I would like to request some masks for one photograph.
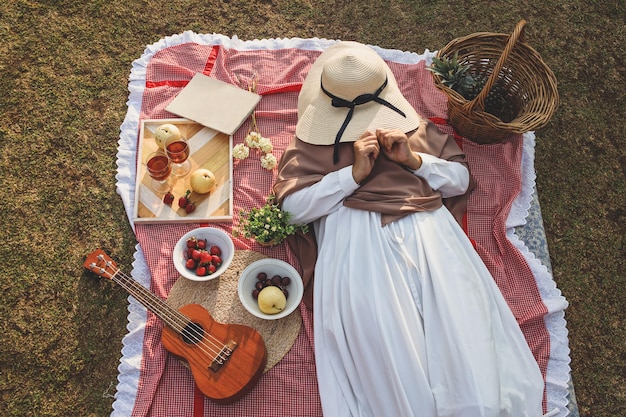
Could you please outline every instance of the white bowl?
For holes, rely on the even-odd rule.
[[[289,264],[281,260],[270,258],[266,258],[254,262],[247,266],[239,277],[238,284],[238,292],[240,300],[246,310],[255,316],[263,319],[272,320],[283,318],[292,313],[299,305],[303,295],[303,285],[301,277],[297,271]],[[257,275],[264,271],[270,278],[275,275],[286,276],[290,278],[291,282],[286,288],[288,291],[287,303],[284,309],[280,312],[276,314],[266,314],[261,311],[256,300],[252,295],[257,279]]]
[[[201,227],[192,230],[181,237],[174,248],[173,255],[173,260],[175,267],[180,274],[186,278],[195,281],[206,281],[214,279],[218,277],[228,268],[232,261],[235,251],[234,245],[232,240],[228,234],[220,229],[211,227]],[[192,270],[186,268],[185,264],[187,260],[186,247],[187,249],[187,240],[192,237],[199,239],[206,239],[208,249],[213,245],[217,245],[221,250],[222,263],[213,274],[205,276],[199,276]]]

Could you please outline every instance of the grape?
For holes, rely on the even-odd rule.
[[[282,277],[276,273],[272,278],[268,278],[267,273],[263,272],[259,272],[257,275],[257,280],[254,287],[252,291],[252,295],[254,299],[257,299],[259,294],[262,289],[268,286],[275,286],[281,289],[287,299],[289,293],[287,287],[290,285],[291,281],[290,277]]]
[[[279,286],[281,285],[282,277],[279,275],[274,275],[271,280],[272,285]]]

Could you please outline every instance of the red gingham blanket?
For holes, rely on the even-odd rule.
[[[262,136],[271,138],[278,159],[294,134],[297,117],[297,97],[301,83],[320,50],[291,47],[271,49],[255,48],[242,50],[209,43],[184,42],[152,52],[145,73],[145,83],[138,120],[178,117],[165,111],[165,107],[197,72],[234,84],[257,77],[259,94],[263,97],[256,110],[257,123]],[[258,385],[239,402],[229,405],[218,405],[205,398],[195,389],[190,373],[162,347],[160,340],[162,325],[154,315],[148,312],[144,332],[139,381],[132,416],[321,416],[313,354],[312,314],[302,306],[303,328],[293,347],[280,363],[262,377]],[[463,138],[462,145],[477,185],[470,198],[467,215],[467,231],[518,320],[543,374],[549,382],[548,371],[551,352],[551,335],[544,321],[548,311],[532,270],[525,257],[507,236],[507,217],[522,188],[521,167],[524,144],[521,136],[515,136],[502,143],[490,145],[478,145]],[[180,236],[199,225],[182,223],[151,225],[140,223],[133,226],[151,276],[150,290],[165,299],[178,276],[171,261],[172,249]],[[435,121],[444,132],[455,133],[446,123],[446,97],[434,87],[430,73],[424,70],[427,60],[422,58],[409,62],[397,62],[391,58],[387,60],[404,94],[420,114]],[[260,205],[269,193],[276,173],[261,168],[258,158],[250,157],[234,163],[234,212]],[[264,248],[249,240],[234,239],[236,248],[254,250],[286,261],[298,268],[299,262],[284,244],[271,248]],[[546,395],[544,410],[564,405],[563,390],[556,390],[554,401]],[[249,119],[234,135],[233,144],[242,143],[249,128]],[[233,224],[225,222],[210,224],[230,232]]]

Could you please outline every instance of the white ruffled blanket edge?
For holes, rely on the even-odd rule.
[[[515,232],[516,228],[525,225],[535,191],[535,175],[534,164],[535,134],[530,132],[523,135],[524,143],[522,162],[522,191],[515,201],[507,220],[507,236],[524,256],[535,276],[540,292],[549,312],[545,319],[551,338],[551,354],[546,378],[549,416],[566,416],[570,414],[568,409],[571,384],[569,350],[566,324],[564,314],[567,302],[556,286],[549,268],[537,258]],[[155,53],[165,48],[190,42],[215,45],[241,50],[252,50],[290,48],[297,48],[309,50],[324,50],[336,40],[310,38],[269,39],[244,41],[234,37],[230,38],[219,34],[199,34],[187,31],[180,34],[166,37],[146,48],[142,56],[133,62],[129,80],[129,98],[127,102],[128,110],[120,130],[117,158],[117,192],[121,196],[130,224],[133,225],[133,213],[135,193],[135,161],[137,134],[148,63]],[[120,360],[118,380],[112,414],[113,417],[131,415],[135,402],[140,375],[146,311],[134,298],[129,297],[127,334],[123,339],[122,356]],[[429,63],[436,53],[426,50],[421,54],[372,46],[385,60],[401,63],[414,63],[424,59]],[[149,287],[150,273],[140,246],[136,245],[135,259],[131,275],[144,286]]]

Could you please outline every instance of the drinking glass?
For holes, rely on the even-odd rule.
[[[172,164],[165,152],[159,150],[150,154],[147,159],[146,168],[149,176],[152,178],[151,187],[156,193],[164,193],[171,190],[171,183],[170,174],[172,170]]]
[[[172,175],[179,177],[184,177],[190,172],[191,164],[188,158],[190,154],[190,149],[186,138],[182,137],[178,139],[173,139],[165,143],[165,151],[172,164]]]

